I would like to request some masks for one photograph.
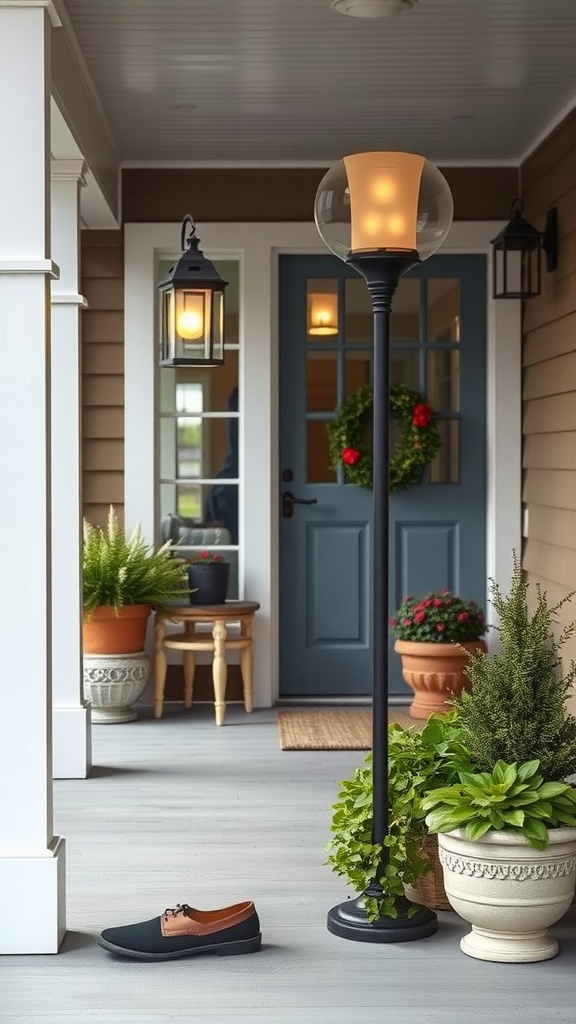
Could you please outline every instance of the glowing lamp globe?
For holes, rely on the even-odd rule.
[[[345,262],[358,255],[370,254],[412,257],[417,263],[433,255],[445,241],[453,219],[453,199],[446,179],[436,166],[422,156],[398,152],[369,152],[345,157],[330,168],[320,183],[316,195],[314,212],[317,228],[327,247]]]

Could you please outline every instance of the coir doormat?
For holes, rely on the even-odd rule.
[[[372,745],[372,711],[368,709],[345,710],[303,711],[280,710],[277,714],[280,746],[282,750],[370,750]],[[410,717],[407,710],[391,708],[389,712],[389,722],[397,722],[405,727],[413,726],[421,728],[425,724]]]

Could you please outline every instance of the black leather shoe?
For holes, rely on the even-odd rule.
[[[167,909],[162,915],[151,920],[104,930],[98,940],[101,947],[117,955],[140,960],[169,960],[202,953],[213,953],[217,955],[239,954],[257,952],[261,947],[261,936],[259,919],[253,902],[247,901],[235,905],[215,910],[204,911],[195,909],[186,904]]]

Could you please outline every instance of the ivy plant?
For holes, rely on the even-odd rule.
[[[461,741],[461,731],[456,711],[442,715],[432,715],[422,732],[392,724],[388,728],[389,830],[384,842],[386,849],[383,859],[383,845],[372,840],[372,756],[368,755],[350,779],[341,782],[337,802],[333,805],[332,836],[327,848],[328,863],[337,874],[344,877],[359,892],[363,892],[377,876],[384,859],[385,865],[380,880],[386,893],[382,900],[364,897],[368,920],[375,921],[380,916],[396,917],[396,898],[404,895],[404,885],[414,884],[429,871],[431,866],[424,850],[424,840],[427,832],[422,801],[425,794],[437,787],[446,787],[458,779],[458,771],[469,767],[468,753]]]
[[[428,812],[426,820],[430,832],[437,833],[463,828],[467,838],[474,842],[491,830],[507,830],[522,834],[533,847],[543,851],[549,843],[548,829],[564,825],[576,826],[576,791],[568,784],[561,782],[547,782],[539,772],[539,760],[533,760],[519,764],[507,764],[499,759],[491,772],[470,773],[459,772],[459,783],[435,789],[423,799],[423,810]]]

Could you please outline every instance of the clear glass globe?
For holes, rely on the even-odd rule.
[[[343,261],[351,252],[380,251],[395,253],[417,250],[420,260],[426,260],[442,246],[452,224],[454,208],[450,187],[440,170],[428,160],[413,154],[383,152],[360,154],[342,159],[330,168],[320,183],[316,195],[314,213],[317,228],[327,247]]]

